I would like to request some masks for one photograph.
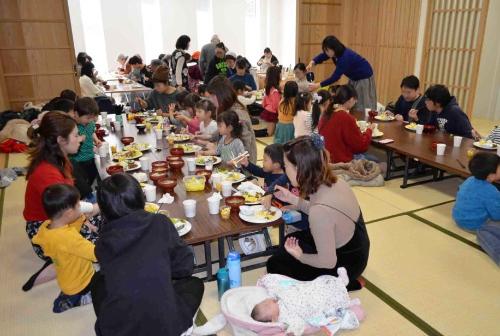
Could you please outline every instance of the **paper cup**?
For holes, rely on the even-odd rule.
[[[99,148],[99,156],[105,158],[108,156],[109,152],[109,144],[106,142],[102,142],[101,146]]]
[[[378,123],[371,123],[374,125],[373,132],[374,133],[378,133],[378,125],[379,127]]]
[[[220,199],[209,199],[208,202],[209,214],[215,215],[219,213],[220,201]]]
[[[144,191],[146,198],[147,202],[155,202],[156,200],[156,186],[152,185],[147,185],[144,187]]]
[[[424,125],[419,124],[419,125],[416,126],[416,134],[422,134],[424,129]]]
[[[163,131],[162,129],[157,129],[155,128],[156,139],[159,140],[161,140],[162,139]]]
[[[215,173],[211,175],[211,179],[213,188],[217,189],[219,192],[221,188],[222,179],[222,175],[218,173]]]
[[[453,139],[454,147],[460,147],[462,141],[462,137],[460,136],[454,136]]]
[[[189,171],[191,172],[196,170],[196,167],[195,158],[189,157],[190,158],[186,158],[186,159],[188,170]]]
[[[103,124],[106,120],[107,118],[107,112],[103,112],[105,111],[101,112],[100,113]]]
[[[205,162],[205,170],[207,170],[211,171],[213,168],[213,162],[209,160]]]
[[[151,161],[149,157],[144,157],[144,156],[139,159],[139,162],[140,160],[142,170],[147,171],[149,172],[151,169]]]
[[[446,146],[446,144],[438,143],[436,147],[437,155],[441,156],[444,155]]]
[[[371,108],[365,108],[365,119],[368,118],[369,114],[369,113],[371,110]]]
[[[227,197],[231,196],[232,192],[232,183],[229,181],[223,181],[222,184],[222,195],[223,197]]]
[[[183,203],[185,214],[186,217],[190,218],[195,217],[196,213],[196,200],[188,199],[189,200],[184,200]]]

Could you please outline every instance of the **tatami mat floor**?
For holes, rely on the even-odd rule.
[[[372,244],[369,265],[364,275],[368,281],[368,287],[351,295],[360,298],[367,313],[367,318],[358,330],[341,333],[347,335],[475,335],[498,336],[498,313],[500,309],[500,269],[478,248],[473,234],[457,229],[450,217],[453,202],[460,179],[448,179],[441,182],[400,189],[401,180],[394,180],[379,188],[354,188],[364,214]],[[22,293],[21,284],[42,264],[34,254],[26,237],[22,215],[25,180],[21,178],[1,192],[4,201],[0,230],[0,334],[5,335],[21,336],[28,335],[92,335],[95,318],[91,306],[74,309],[62,314],[53,314],[51,310],[52,302],[58,291],[55,281]],[[206,290],[201,309],[208,319],[219,312],[216,282],[206,283]],[[253,285],[264,272],[263,268],[243,273],[243,284]],[[27,163],[24,155],[9,155],[8,166],[23,166]],[[258,147],[260,153],[271,139],[261,138]],[[230,329],[226,328],[220,335],[231,335]],[[0,167],[4,166],[5,156],[0,156]]]

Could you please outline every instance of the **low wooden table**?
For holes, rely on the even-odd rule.
[[[224,239],[237,235],[254,232],[273,226],[279,226],[280,234],[280,246],[283,242],[284,232],[284,223],[282,218],[270,223],[260,224],[249,223],[241,220],[237,214],[232,214],[229,220],[222,219],[220,215],[209,215],[207,197],[212,194],[212,188],[208,186],[204,191],[196,192],[186,192],[182,180],[184,176],[189,175],[186,163],[180,172],[169,172],[169,176],[177,178],[177,185],[174,190],[174,202],[170,204],[160,204],[162,210],[167,210],[172,217],[185,218],[184,210],[182,202],[186,199],[192,199],[197,200],[196,217],[187,219],[192,225],[191,231],[182,237],[188,245],[204,245],[205,255],[205,263],[196,267],[196,272],[206,272],[208,281],[212,279],[211,241],[218,240],[219,266],[224,267],[225,254]],[[134,124],[129,124],[123,116],[124,125],[122,129],[108,135],[104,140],[111,145],[115,145],[119,151],[123,146],[119,139],[124,136],[133,136],[136,143],[148,143],[154,146],[152,150],[144,153],[152,162],[166,159],[169,154],[168,144],[165,138],[158,140],[153,132],[138,134]],[[102,159],[98,168],[101,172],[101,176],[106,175],[105,168],[112,163],[109,159]],[[246,256],[242,256],[242,260],[254,258],[270,254],[274,249]],[[158,188],[157,200],[162,194]]]
[[[460,147],[453,147],[453,136],[440,130],[430,134],[417,134],[404,128],[405,123],[400,121],[383,122],[377,121],[380,130],[384,133],[382,138],[372,139],[372,144],[387,151],[387,156],[388,173],[389,175],[394,153],[398,153],[405,157],[405,162],[402,189],[409,186],[428,182],[443,179],[443,172],[449,173],[453,176],[459,176],[463,178],[468,178],[471,174],[468,168],[469,159],[467,155],[467,151],[472,148],[478,151],[484,150],[473,146],[474,139],[463,138]],[[408,182],[410,161],[413,157],[421,162],[438,170],[439,174],[434,176],[431,180],[422,181],[410,184]],[[430,149],[433,142],[447,144],[444,156],[438,156],[435,149]],[[393,139],[394,142],[387,144],[381,144],[379,141],[384,139]]]

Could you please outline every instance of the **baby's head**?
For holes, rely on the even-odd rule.
[[[254,307],[252,311],[251,316],[254,320],[261,322],[274,322],[278,321],[279,313],[279,306],[276,300],[270,298],[262,301],[256,305]]]

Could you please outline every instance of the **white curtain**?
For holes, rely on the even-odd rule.
[[[295,59],[296,0],[68,0],[74,43],[76,52],[85,51],[93,57],[94,63],[102,73],[116,68],[116,56],[121,53],[129,56],[140,54],[147,63],[161,53],[171,53],[175,48],[175,42],[180,35],[185,34],[191,37],[190,53],[200,49],[203,45],[209,42],[211,36],[216,33],[231,51],[247,57],[254,66],[262,54],[265,47],[269,47],[284,66],[294,65]]]

